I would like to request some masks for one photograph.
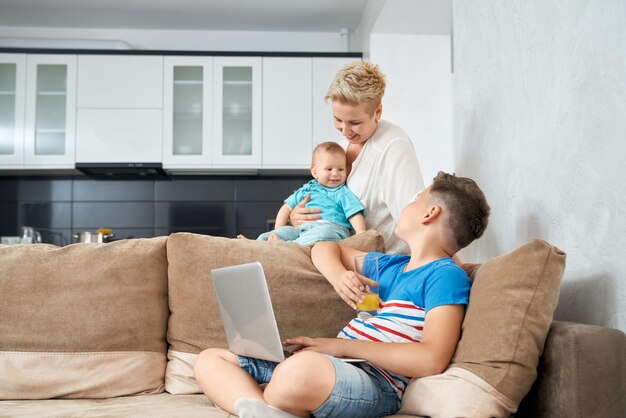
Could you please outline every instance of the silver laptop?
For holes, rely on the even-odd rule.
[[[267,284],[262,265],[258,262],[245,264],[211,270],[211,275],[230,351],[238,355],[279,362],[283,361],[289,353],[285,351],[278,330]],[[353,362],[364,361],[363,359],[350,359],[346,358],[340,360]]]
[[[211,270],[211,274],[230,351],[239,355],[280,362],[285,359],[285,355],[279,334],[263,269],[259,262],[245,264]]]

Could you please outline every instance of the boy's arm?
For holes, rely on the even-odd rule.
[[[366,226],[364,216],[360,212],[356,214],[349,218],[349,221],[355,231],[356,235],[362,233],[366,231]]]
[[[280,209],[277,214],[274,229],[282,227],[286,225],[289,220],[289,217],[292,210],[290,206],[286,204],[284,204]]]
[[[367,254],[366,253],[334,242],[318,242],[313,247],[311,251],[311,256],[313,263],[320,272],[331,284],[342,299],[356,310],[356,302],[361,301],[364,297],[365,284],[376,285],[374,281],[363,277],[359,277],[354,271],[354,256]]]
[[[301,337],[285,340],[286,344],[297,345],[306,350],[310,350],[333,355],[337,357],[362,358],[392,373],[412,377],[422,377],[442,373],[450,363],[460,337],[462,323],[464,315],[464,305],[443,305],[430,310],[426,316],[421,342],[417,343],[390,343],[334,338],[317,338]]]

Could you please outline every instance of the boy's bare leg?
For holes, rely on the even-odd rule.
[[[263,400],[263,391],[257,383],[245,370],[241,369],[238,358],[235,354],[227,350],[214,348],[203,351],[199,355],[194,366],[194,374],[197,382],[203,391],[216,405],[232,414],[236,415],[235,402],[241,398],[249,398]]]
[[[273,233],[268,237],[267,241],[270,242],[282,241],[282,238],[277,234]]]
[[[265,389],[263,396],[268,404],[297,416],[308,417],[312,411],[316,410],[328,399],[335,385],[335,368],[330,359],[325,355],[310,351],[305,351],[296,354],[283,362],[275,369],[271,380]]]

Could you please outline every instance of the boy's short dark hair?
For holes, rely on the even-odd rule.
[[[471,178],[460,177],[440,171],[433,180],[430,190],[430,197],[444,206],[447,213],[447,224],[453,243],[460,250],[482,235],[487,226],[490,209],[484,194],[477,184]]]

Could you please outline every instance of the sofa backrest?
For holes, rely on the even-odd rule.
[[[281,338],[303,335],[325,337],[335,337],[342,327],[356,314],[337,294],[325,278],[317,271],[310,258],[310,248],[289,242],[273,242],[231,239],[187,233],[175,233],[170,236],[167,246],[168,262],[170,316],[168,329],[169,359],[166,374],[166,391],[178,394],[202,392],[195,382],[192,368],[198,353],[207,348],[215,347],[226,348],[227,344],[220,315],[211,280],[211,269],[258,261],[263,265]],[[342,243],[364,251],[384,251],[383,240],[379,233],[374,230],[345,239]]]
[[[191,356],[182,373],[173,374],[191,383],[183,391],[199,393],[199,388],[194,384],[192,366],[196,354],[204,348],[226,346],[217,306],[211,295],[210,268],[260,260],[264,265],[280,329],[283,335],[305,334],[333,336],[354,313],[338,296],[310,262],[310,248],[291,243],[268,243],[181,233],[167,237],[122,240],[104,244],[87,243],[73,244],[62,248],[47,244],[0,246],[0,377],[0,399],[103,398],[164,391],[166,369],[175,370],[182,357]],[[350,245],[367,251],[384,251],[383,240],[377,232],[372,231],[345,240]],[[301,320],[322,313],[314,322]],[[167,366],[168,346],[172,357]],[[181,391],[174,385],[171,392]]]
[[[166,356],[166,330],[169,313],[167,301],[167,281],[166,236],[157,238],[125,240],[104,244],[75,244],[60,248],[52,245],[0,245],[0,377],[0,399],[91,398],[101,398],[163,391]]]

